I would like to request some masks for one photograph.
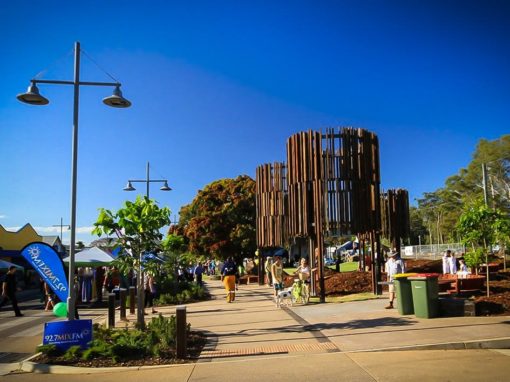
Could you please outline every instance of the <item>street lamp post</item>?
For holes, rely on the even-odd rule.
[[[122,190],[127,191],[133,191],[137,190],[132,186],[132,183],[146,183],[146,197],[148,201],[150,192],[150,183],[164,183],[160,190],[165,191],[169,191],[173,190],[168,186],[168,180],[164,179],[150,179],[150,164],[151,163],[147,162],[146,171],[146,179],[134,179],[128,180],[126,187]],[[137,315],[137,321],[140,325],[144,325],[144,315],[143,310],[144,300],[143,302],[144,297],[143,288],[144,288],[143,281],[142,262],[142,258],[143,254],[141,252],[139,256],[137,284],[137,296],[138,300]]]
[[[69,230],[71,225],[63,224],[63,220],[62,216],[60,220],[61,220],[59,225],[52,225],[52,227],[60,227],[60,233],[61,249],[63,246],[63,227],[67,227],[65,228]],[[65,251],[64,252],[65,254]]]
[[[121,83],[117,82],[112,83],[102,82],[88,82],[80,81],[80,61],[81,51],[79,42],[75,42],[74,57],[74,81],[69,81],[32,79],[27,92],[17,96],[18,100],[25,103],[33,105],[45,105],[49,103],[49,100],[40,95],[37,84],[45,84],[72,85],[74,90],[73,115],[72,154],[71,196],[70,249],[68,285],[69,289],[67,302],[68,306],[68,320],[75,320],[75,301],[76,297],[74,291],[75,248],[76,232],[76,207],[77,185],[78,134],[79,96],[79,90],[81,85],[94,86],[110,86],[114,87],[113,95],[103,99],[103,103],[111,107],[124,108],[131,106],[131,102],[124,98],[120,90]]]

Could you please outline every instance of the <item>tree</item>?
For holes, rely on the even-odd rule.
[[[496,243],[504,237],[508,235],[510,228],[509,218],[499,210],[493,209],[489,207],[482,201],[478,200],[466,209],[462,214],[457,225],[457,229],[464,244],[472,247],[471,251],[466,254],[466,262],[469,266],[476,267],[480,264],[482,257],[482,253],[485,253],[485,259],[487,266],[487,296],[489,293],[488,251],[487,251],[488,246]]]
[[[427,232],[427,228],[424,223],[423,210],[410,206],[410,244],[413,245],[426,242]]]
[[[490,198],[489,205],[504,212],[510,212],[510,135],[505,135],[494,141],[480,140],[473,155],[473,159],[466,168],[460,169],[459,173],[447,178],[443,187],[432,192],[424,193],[423,197],[417,200],[419,213],[428,232],[429,242],[443,243],[447,241],[458,241],[455,228],[464,206],[471,205],[483,196],[482,167],[483,162],[487,165],[488,173],[488,191]],[[418,222],[414,222],[415,227]]]
[[[143,197],[137,197],[135,202],[126,201],[124,207],[115,212],[101,208],[97,221],[94,224],[95,228],[91,233],[99,236],[116,234],[118,238],[117,244],[125,251],[120,257],[120,261],[124,261],[126,267],[138,267],[137,277],[138,293],[137,322],[140,327],[144,328],[143,298],[142,256],[147,252],[156,251],[163,236],[160,232],[160,229],[170,224],[170,211],[167,207],[159,208],[154,200]]]
[[[244,175],[233,179],[223,179],[215,181],[208,185],[204,189],[199,191],[191,204],[183,207],[180,212],[179,226],[177,233],[180,229],[189,242],[189,250],[197,255],[208,256],[213,255],[223,259],[229,256],[235,256],[240,258],[255,251],[256,247],[255,222],[255,181],[248,176]]]

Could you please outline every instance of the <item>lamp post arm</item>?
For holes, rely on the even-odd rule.
[[[148,183],[146,182],[152,183],[156,182],[161,183],[168,182],[168,180],[166,179],[156,179],[158,180],[150,179],[149,181],[145,180],[130,180],[129,178],[128,182],[135,183]]]
[[[31,82],[35,84],[41,83],[44,84],[48,84],[69,85],[75,85],[75,81],[57,80],[46,80],[32,79]],[[78,86],[86,85],[87,86],[111,86],[115,87],[117,86],[121,86],[121,83],[101,82],[77,81]]]

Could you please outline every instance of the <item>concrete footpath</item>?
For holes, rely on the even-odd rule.
[[[197,362],[191,364],[157,367],[96,369],[84,368],[49,367],[28,362],[0,365],[0,371],[12,373],[2,376],[6,380],[18,381],[29,380],[68,380],[71,373],[73,382],[98,378],[102,381],[135,381],[141,378],[153,381],[216,381],[234,378],[238,381],[256,381],[268,379],[279,381],[339,380],[354,381],[406,381],[410,380],[457,381],[509,381],[510,368],[510,317],[461,317],[426,319],[418,319],[413,316],[400,316],[396,310],[384,310],[387,300],[379,299],[348,303],[297,305],[278,310],[272,301],[270,288],[254,285],[241,285],[235,302],[230,304],[225,301],[223,288],[219,281],[210,281],[208,285],[213,300],[187,305],[188,321],[193,329],[204,331],[208,337],[208,343]],[[157,309],[166,316],[174,313],[175,307],[165,307]],[[35,374],[49,371],[51,375]]]

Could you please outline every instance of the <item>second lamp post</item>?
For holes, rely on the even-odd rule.
[[[142,258],[143,254],[140,252],[137,274],[137,298],[139,303],[137,310],[137,321],[140,325],[144,325],[144,288],[142,266]],[[165,179],[150,179],[150,164],[151,163],[147,162],[146,171],[146,179],[136,179],[128,180],[126,187],[122,190],[127,191],[133,191],[137,190],[132,186],[132,183],[146,183],[146,198],[149,199],[150,191],[150,183],[164,183],[160,190],[165,191],[169,191],[173,190],[168,186],[168,181]]]

